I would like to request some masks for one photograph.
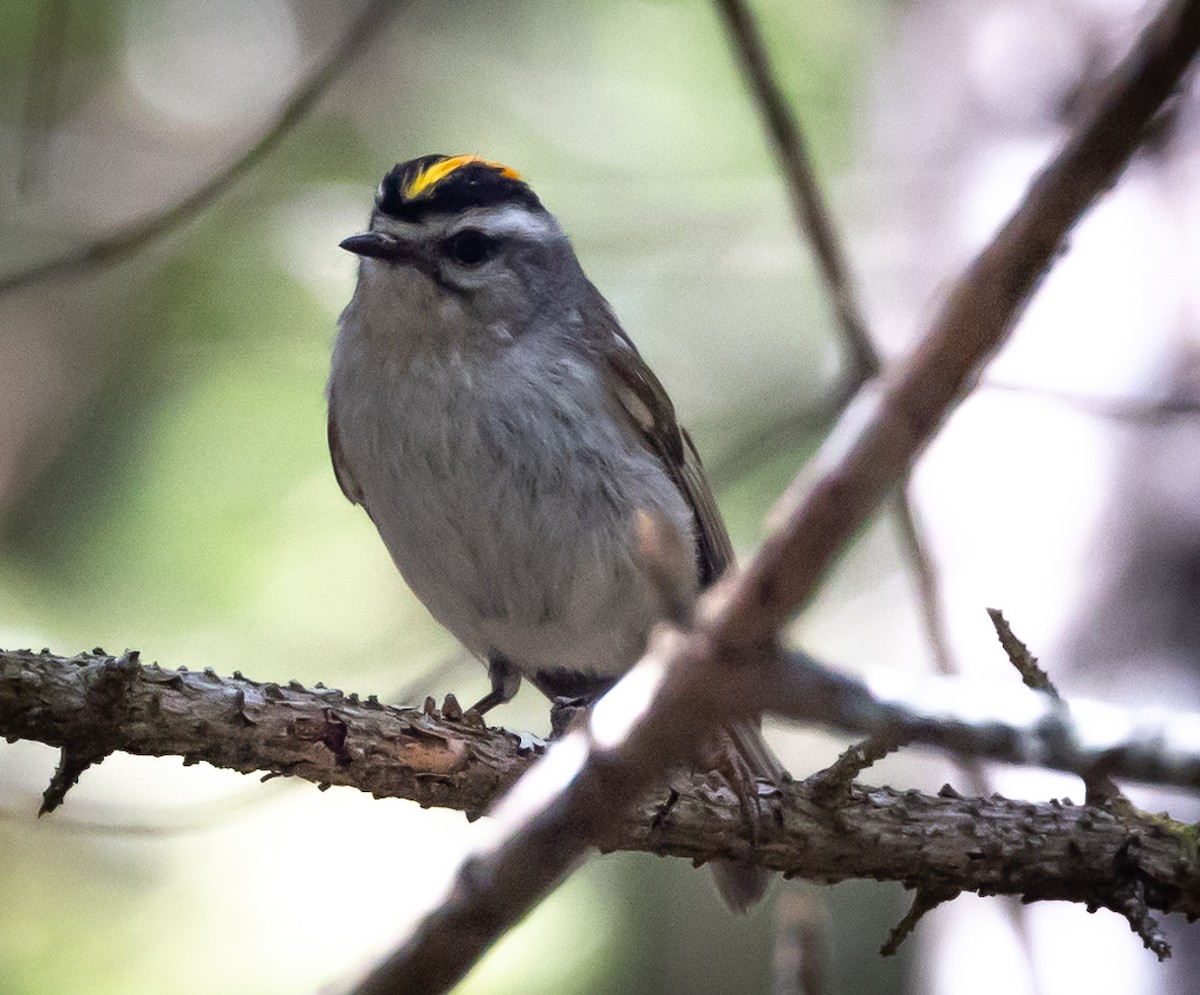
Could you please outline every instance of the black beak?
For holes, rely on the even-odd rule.
[[[360,256],[395,262],[407,261],[411,262],[417,256],[412,246],[391,236],[377,232],[368,232],[347,237],[340,244],[341,248]]]

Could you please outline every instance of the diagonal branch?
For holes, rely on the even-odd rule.
[[[240,156],[190,194],[155,214],[132,223],[94,241],[24,269],[0,277],[0,294],[49,280],[81,275],[98,270],[136,253],[194,218],[273,151],[294,127],[306,117],[330,86],[380,32],[384,23],[401,6],[394,0],[371,0],[356,21],[325,59],[293,93],[269,128]]]
[[[837,229],[814,172],[801,126],[796,120],[770,66],[766,48],[745,0],[716,0],[741,67],[771,137],[800,228],[815,255],[836,315],[840,335],[851,356],[851,370],[848,379],[852,391],[879,374],[883,363],[870,335],[864,312],[855,293]],[[956,672],[941,609],[936,570],[927,552],[906,487],[899,489],[896,511],[901,543],[915,577],[923,627],[936,670],[944,675]],[[753,451],[753,444],[734,447],[743,465]],[[835,406],[840,409],[851,392]]]
[[[1036,180],[1021,205],[955,286],[931,329],[889,383],[865,388],[847,410],[826,445],[776,506],[774,532],[745,571],[718,584],[700,601],[695,628],[688,632],[659,631],[644,659],[597,704],[587,725],[567,735],[510,791],[495,809],[492,840],[466,857],[449,892],[401,948],[369,977],[359,992],[444,991],[464,975],[489,946],[574,868],[594,841],[605,836],[666,766],[689,756],[709,728],[754,713],[765,704],[752,680],[736,681],[754,673],[750,660],[775,643],[780,627],[811,598],[835,557],[909,467],[1003,341],[1077,220],[1113,181],[1137,146],[1147,124],[1173,91],[1200,44],[1200,0],[1180,0],[1166,5],[1116,71],[1081,129]]]
[[[718,624],[723,641],[742,646],[769,638],[814,592],[823,571],[888,490],[899,481],[947,416],[975,384],[984,363],[1000,347],[1077,220],[1110,185],[1138,144],[1148,123],[1170,96],[1200,43],[1200,2],[1177,0],[1166,5],[1113,75],[1094,111],[1051,164],[1039,174],[1016,211],[955,284],[931,328],[887,385],[863,390],[832,432],[828,443],[780,502],[775,517],[778,528],[743,576],[725,587],[730,594]]]
[[[790,191],[796,216],[817,258],[838,320],[839,330],[852,359],[849,381],[856,387],[878,374],[883,366],[852,287],[836,227],[823,198],[807,152],[804,137],[771,70],[769,59],[745,0],[717,0],[742,67],[771,136]],[[906,479],[895,496],[895,516],[900,545],[916,584],[917,603],[926,642],[936,672],[946,676],[958,671],[951,649],[941,597],[938,573],[924,541]],[[877,759],[884,754],[883,746],[893,750],[902,745],[898,741],[876,739],[860,744],[865,753],[850,750],[845,756],[841,776],[847,781],[857,773],[856,762],[867,757]],[[979,763],[968,762],[964,769],[974,792],[984,794],[986,779]],[[1025,933],[1019,908],[1008,908],[1021,934]],[[752,447],[737,446],[736,450],[744,462],[753,451]]]

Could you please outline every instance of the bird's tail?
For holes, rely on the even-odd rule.
[[[764,896],[769,883],[771,874],[765,869],[752,864],[731,860],[715,861],[710,865],[715,883],[724,902],[733,912],[746,912]]]
[[[775,794],[770,789],[779,789],[788,776],[785,769],[763,738],[757,722],[744,721],[736,723],[724,729],[734,749],[733,770],[749,774],[748,778],[735,774],[731,779],[748,825],[754,830],[758,823],[761,793],[760,786],[766,787],[768,796]],[[718,860],[711,865],[717,887],[725,903],[735,912],[744,912],[763,898],[772,874],[762,867],[738,860]]]

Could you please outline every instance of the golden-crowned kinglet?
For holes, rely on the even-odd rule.
[[[671,401],[581,267],[563,230],[516,171],[479,157],[430,155],[396,166],[381,181],[368,231],[340,243],[361,258],[357,287],[340,320],[329,385],[329,443],[338,480],[348,498],[366,509],[406,582],[439,622],[488,666],[492,690],[475,706],[481,713],[512,698],[524,677],[549,697],[596,698],[641,656],[652,625],[731,565],[732,548],[691,440],[677,423]],[[750,865],[718,866],[718,884],[730,905],[742,908],[762,894],[766,877]],[[782,771],[755,731],[738,727],[733,738],[753,776],[775,782]],[[638,524],[648,518],[676,535],[648,558]],[[676,555],[675,570],[649,560]]]

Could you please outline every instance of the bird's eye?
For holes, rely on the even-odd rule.
[[[441,247],[443,255],[448,259],[465,266],[477,266],[494,256],[498,247],[498,241],[477,229],[468,228],[455,233],[444,240]]]

